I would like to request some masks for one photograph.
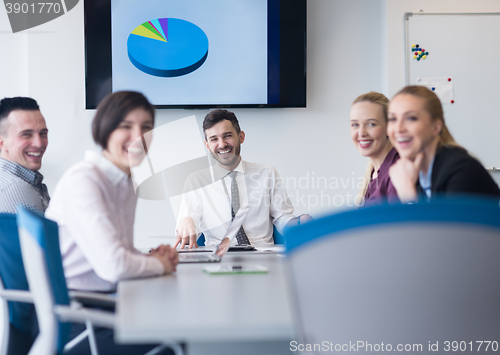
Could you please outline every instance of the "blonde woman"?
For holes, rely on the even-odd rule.
[[[361,95],[353,101],[350,114],[351,133],[351,137],[358,151],[364,156],[369,158],[369,161],[361,195],[364,199],[365,206],[388,201],[391,202],[397,201],[397,193],[389,177],[389,169],[399,158],[398,154],[391,144],[387,136],[386,130],[387,126],[387,115],[389,101],[382,93],[372,92]]]
[[[423,197],[429,199],[442,195],[450,196],[458,194],[479,195],[499,198],[500,190],[489,174],[479,162],[468,154],[466,150],[456,143],[446,126],[440,100],[431,90],[421,86],[409,86],[404,88],[394,96],[390,103],[389,112],[388,134],[392,143],[402,158],[390,168],[389,174],[400,199],[403,203],[414,202]]]

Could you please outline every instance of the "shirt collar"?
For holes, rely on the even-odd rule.
[[[221,167],[218,163],[213,166],[214,177],[215,181],[222,179],[227,176],[231,171],[228,170],[222,167]],[[246,174],[246,167],[245,162],[241,159],[239,164],[238,165],[233,171],[242,172],[240,173]]]
[[[129,178],[129,176],[110,161],[100,153],[93,151],[87,151],[85,154],[85,160],[93,163],[101,170],[111,183],[115,186],[118,185],[122,181]]]
[[[425,174],[421,171],[419,171],[419,181],[420,185],[425,192],[428,197],[430,197],[431,192],[432,176],[432,171],[433,169],[434,157],[431,162],[427,171],[427,174]]]
[[[246,168],[245,164],[241,158],[239,165],[238,163],[238,166],[232,171],[242,172],[240,173],[246,174]]]
[[[0,158],[0,169],[7,171],[11,173],[25,181],[33,185],[40,185],[43,180],[43,175],[37,171],[33,171],[26,168],[21,165],[11,161],[4,159]]]

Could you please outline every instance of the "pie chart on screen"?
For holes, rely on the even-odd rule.
[[[132,64],[141,71],[150,75],[161,77],[175,77],[188,74],[196,70],[201,67],[207,58],[208,54],[209,44],[208,38],[204,31],[196,25],[188,21],[174,18],[161,18],[145,22],[135,28],[130,34],[127,41],[128,56]]]

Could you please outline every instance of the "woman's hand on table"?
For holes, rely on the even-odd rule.
[[[176,270],[176,266],[178,263],[179,259],[177,250],[169,245],[161,245],[155,249],[151,251],[150,256],[157,258],[161,262],[164,267],[165,273],[170,273]]]

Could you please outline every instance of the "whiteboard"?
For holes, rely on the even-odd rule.
[[[440,77],[451,78],[454,103],[443,102],[445,121],[456,141],[481,161],[485,167],[500,167],[500,14],[453,14],[407,13],[405,19],[405,44],[406,76],[407,84],[416,85],[418,78],[436,78]],[[414,60],[411,48],[411,44],[418,44],[429,53],[426,59]]]

